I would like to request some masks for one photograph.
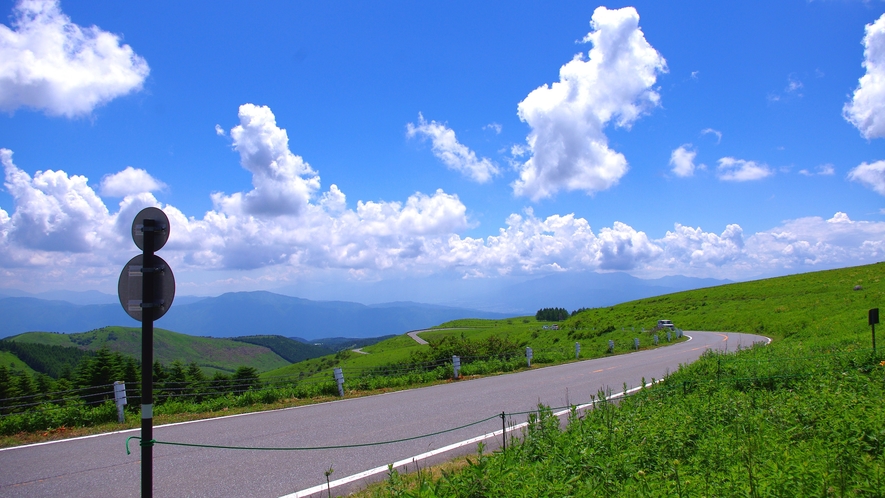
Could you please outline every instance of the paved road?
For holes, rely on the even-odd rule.
[[[412,331],[407,333],[407,335],[413,339],[420,345],[424,345],[428,344],[428,342],[418,336],[418,333],[426,330],[419,330],[417,331]]]
[[[533,410],[539,402],[555,407],[586,402],[601,389],[622,390],[624,382],[630,387],[638,386],[642,378],[658,378],[695,359],[708,348],[735,350],[767,339],[759,336],[731,333],[686,332],[693,340],[658,349],[517,373],[374,396],[155,428],[154,439],[165,441],[249,447],[297,447],[343,445],[399,439],[456,427],[500,413]],[[332,480],[341,478],[500,429],[502,421],[498,418],[469,428],[404,443],[339,450],[271,451],[209,449],[158,445],[154,450],[154,497],[231,496],[277,497],[325,483],[324,471],[333,468]],[[128,497],[140,495],[140,453],[134,440],[132,455],[125,455],[125,438],[138,434],[137,430],[74,440],[0,450],[0,496]],[[470,446],[420,462],[422,466],[475,450],[475,446]],[[489,446],[496,447],[500,441],[489,440]],[[514,417],[512,423],[524,421],[524,417]]]

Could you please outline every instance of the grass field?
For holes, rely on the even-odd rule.
[[[154,328],[154,358],[164,364],[169,364],[176,359],[186,363],[196,361],[205,372],[210,375],[216,371],[231,373],[239,366],[244,365],[253,367],[260,371],[276,369],[289,363],[266,347],[225,339],[197,337],[161,329]],[[65,334],[42,332],[30,332],[5,339],[7,340],[70,347],[76,347],[93,351],[105,346],[113,351],[140,359],[141,351],[141,328],[136,328],[112,326],[81,333]]]
[[[5,366],[13,370],[26,372],[30,375],[34,375],[35,372],[25,363],[12,353],[4,351],[0,351],[0,365]]]
[[[655,347],[653,334],[626,326],[607,331],[600,328],[598,336],[594,331],[579,339],[571,340],[568,330],[553,330],[552,326],[563,327],[556,322],[537,322],[534,317],[517,317],[502,320],[467,319],[448,322],[417,334],[432,344],[453,336],[469,341],[484,341],[494,337],[506,339],[522,346],[512,351],[515,355],[524,356],[524,346],[532,347],[538,363],[562,362],[575,359],[575,343],[580,342],[580,359],[599,357],[608,354],[608,340],[616,342],[616,354],[632,350],[634,337],[640,339],[640,348]],[[268,380],[283,377],[295,377],[307,380],[330,378],[332,368],[341,368],[346,372],[357,373],[369,370],[427,361],[422,354],[432,346],[419,344],[407,335],[400,335],[360,349],[363,354],[353,351],[345,351],[296,363],[262,374],[262,379]],[[666,344],[665,332],[660,332],[659,337],[659,347]],[[451,361],[451,355],[446,360]]]
[[[493,496],[885,496],[885,354],[873,352],[867,310],[885,305],[885,263],[694,290],[584,312],[563,322],[565,333],[575,337],[597,329],[627,324],[646,328],[664,316],[686,330],[745,331],[772,336],[772,344],[729,354],[709,354],[669,376],[663,382],[615,404],[605,401],[607,393],[600,393],[596,409],[571,417],[565,429],[542,406],[525,432],[503,452],[481,454],[454,471],[401,475],[393,469],[386,481],[363,492],[360,496],[458,497]]]

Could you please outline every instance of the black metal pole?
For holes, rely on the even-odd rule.
[[[154,288],[155,277],[154,238],[155,220],[145,218],[143,231],[144,239],[142,281],[142,405],[141,442],[141,469],[142,473],[141,490],[142,497],[148,498],[152,496],[152,458],[153,440],[152,431],[153,391],[152,387],[153,345],[153,324],[155,295]]]
[[[876,349],[875,330],[875,324],[871,324],[872,330],[872,346],[874,357],[876,354]]]
[[[506,453],[506,416],[505,412],[502,411],[501,416],[500,414],[502,421],[502,433],[503,449]]]

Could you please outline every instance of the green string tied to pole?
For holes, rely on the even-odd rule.
[[[126,451],[127,455],[131,454],[129,447],[130,440],[135,439],[139,439],[139,447],[152,447],[158,442],[154,439],[146,441],[142,440],[142,438],[138,436],[131,436],[126,439]]]

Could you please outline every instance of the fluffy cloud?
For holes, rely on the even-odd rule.
[[[407,136],[411,138],[419,135],[431,139],[433,154],[445,164],[448,168],[459,172],[470,179],[479,183],[484,183],[500,173],[498,167],[487,158],[477,159],[475,152],[457,141],[455,131],[436,121],[427,122],[419,112],[419,121],[417,125],[411,123],[407,123]],[[501,129],[500,125],[495,125],[495,129],[499,134]]]
[[[523,215],[513,214],[508,217],[505,228],[500,229],[498,235],[490,236],[485,239],[461,238],[454,234],[440,247],[439,262],[445,267],[458,269],[472,275],[490,275],[531,273],[551,271],[596,269],[613,270],[629,270],[654,259],[662,250],[650,241],[646,235],[623,223],[615,222],[612,228],[604,227],[595,235],[587,220],[570,215],[553,215],[541,220],[529,209]]]
[[[769,176],[774,173],[767,165],[745,160],[729,157],[719,159],[719,165],[717,169],[719,179],[725,181],[733,181],[738,182],[758,180]]]
[[[858,128],[863,136],[868,139],[885,137],[885,14],[877,20],[866,26],[863,40],[864,50],[864,59],[863,66],[867,71],[859,80],[859,84],[853,95],[852,100],[843,106],[843,115],[845,119]]]
[[[115,98],[140,89],[149,72],[148,64],[127,45],[122,45],[118,36],[101,30],[95,26],[84,28],[72,23],[69,17],[62,12],[57,0],[20,0],[13,11],[12,29],[0,24],[0,109],[11,113],[22,106],[42,110],[49,114],[71,117],[88,114],[96,107],[104,104]]]
[[[122,197],[148,192],[152,192],[166,188],[165,184],[155,179],[143,169],[137,169],[130,166],[115,174],[105,176],[101,182],[100,191],[103,196]]]
[[[115,192],[124,198],[110,210],[82,176],[56,171],[38,171],[31,176],[13,163],[11,150],[0,150],[0,157],[5,173],[5,188],[15,201],[12,213],[0,209],[0,270],[6,286],[104,288],[116,280],[122,264],[136,252],[128,234],[134,214],[148,205],[163,208],[173,227],[162,256],[172,265],[181,284],[199,293],[195,279],[205,278],[207,269],[239,281],[245,275],[276,282],[317,271],[338,271],[363,279],[406,273],[413,275],[452,272],[473,277],[569,271],[627,271],[639,276],[686,275],[743,279],[762,274],[879,261],[885,256],[885,223],[853,221],[843,212],[827,220],[815,217],[790,220],[773,229],[746,236],[739,225],[728,225],[720,234],[678,224],[658,240],[621,221],[593,230],[587,220],[571,214],[536,217],[531,209],[509,216],[496,234],[483,238],[460,235],[472,226],[465,206],[457,196],[440,190],[430,193],[416,192],[403,201],[358,201],[350,208],[346,196],[335,184],[321,193],[318,174],[288,149],[286,132],[277,126],[268,108],[242,106],[241,123],[230,135],[245,167],[252,172],[255,189],[226,196],[201,218],[189,217],[175,207],[161,204],[152,194],[139,187]],[[298,198],[297,209],[255,210],[247,199],[274,199],[279,192],[293,192]],[[129,168],[102,181],[103,190],[129,175],[146,182],[150,174]],[[228,286],[222,278],[215,290]]]
[[[12,160],[12,151],[0,148],[0,158],[5,174],[4,188],[15,198],[17,207],[7,222],[5,237],[8,243],[13,244],[21,251],[17,254],[10,254],[16,260],[29,250],[52,252],[83,253],[102,249],[104,244],[116,239],[112,231],[113,220],[103,202],[88,185],[86,177],[75,175],[69,176],[63,171],[39,171],[32,177],[17,167]]]
[[[320,178],[301,157],[293,154],[288,147],[288,136],[285,129],[277,127],[274,114],[268,107],[245,104],[239,107],[240,124],[230,130],[234,148],[239,152],[242,166],[252,173],[253,190],[247,193],[236,193],[227,197],[222,193],[213,194],[212,198],[216,208],[230,214],[269,215],[298,215],[305,209],[310,199],[320,186]]]
[[[628,225],[620,222],[615,222],[612,228],[604,228],[600,230],[597,260],[599,269],[608,270],[632,270],[638,265],[652,260],[661,254],[662,249],[650,241],[645,233],[634,229]]]
[[[519,166],[520,176],[513,184],[514,194],[528,197],[535,201],[555,195],[560,190],[581,190],[590,194],[610,188],[626,174],[628,167],[625,157],[609,148],[604,129],[613,118],[617,126],[628,127],[645,112],[659,104],[660,96],[653,88],[658,73],[666,71],[666,61],[646,40],[639,26],[639,14],[631,7],[615,10],[599,7],[594,12],[591,22],[592,31],[582,40],[594,44],[585,59],[581,53],[560,69],[560,81],[534,89],[518,106],[518,116],[532,128],[526,142],[532,156]]]
[[[878,161],[871,164],[865,162],[851,170],[848,174],[848,179],[854,181],[858,182],[882,195],[885,195],[885,161]]]
[[[791,269],[833,266],[837,265],[870,263],[881,260],[885,255],[885,222],[852,221],[846,213],[838,212],[832,218],[825,220],[820,217],[807,217],[788,221],[776,228],[755,234],[747,242],[747,253],[753,258],[750,262],[755,268]]]
[[[720,267],[726,264],[737,260],[743,253],[744,244],[742,227],[735,224],[728,225],[721,235],[704,231],[700,228],[687,227],[677,223],[673,231],[668,231],[664,237],[657,242],[665,248],[662,260],[663,266],[674,268],[705,268]]]
[[[673,167],[671,172],[680,177],[688,177],[693,176],[696,166],[694,162],[697,152],[691,149],[691,144],[686,144],[679,147],[672,152],[669,164]]]

